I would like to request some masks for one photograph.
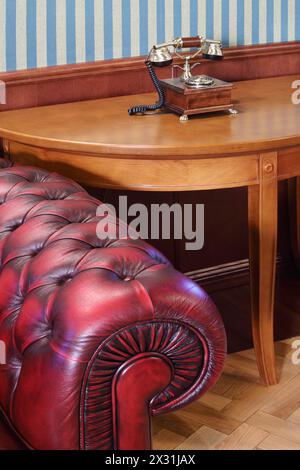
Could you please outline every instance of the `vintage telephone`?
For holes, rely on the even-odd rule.
[[[231,95],[233,84],[229,83],[204,75],[193,76],[192,70],[198,63],[191,65],[191,61],[197,57],[202,53],[203,58],[211,60],[223,60],[223,54],[221,41],[209,40],[199,36],[187,38],[178,38],[168,43],[153,46],[147,58],[145,64],[149,71],[150,76],[158,94],[159,99],[155,104],[149,105],[141,105],[133,107],[129,109],[129,115],[142,115],[152,113],[164,107],[165,108],[181,115],[180,121],[187,121],[189,115],[228,110],[232,114],[238,113],[233,107]],[[174,64],[172,70],[172,78],[163,80],[159,80],[153,67],[164,67],[173,64],[173,56],[170,50],[171,46],[174,50],[174,54],[181,59],[184,63],[183,67]],[[182,55],[178,52],[184,48],[197,49],[192,55]],[[179,78],[174,78],[174,71],[175,67],[181,69],[183,73]]]

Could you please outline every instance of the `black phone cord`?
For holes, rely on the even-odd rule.
[[[135,106],[129,109],[128,112],[130,116],[140,114],[142,115],[147,113],[148,112],[152,112],[157,110],[164,106],[165,100],[165,96],[164,91],[161,86],[152,64],[149,60],[145,64],[148,69],[150,76],[155,87],[157,91],[159,98],[158,102],[152,105],[141,105]]]

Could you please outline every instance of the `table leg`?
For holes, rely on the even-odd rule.
[[[267,385],[277,384],[274,344],[274,300],[276,271],[278,208],[277,157],[277,153],[272,152],[260,155],[260,184],[248,188],[248,200],[249,240],[250,266],[251,296],[252,323],[253,337],[258,366],[261,377]]]
[[[290,230],[290,235],[291,247],[294,261],[299,272],[300,272],[300,177],[296,177],[288,180],[288,192],[289,208]]]

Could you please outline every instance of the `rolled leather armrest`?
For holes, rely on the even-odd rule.
[[[214,304],[200,287],[175,270],[163,255],[143,241],[127,239],[98,239],[97,234],[98,219],[96,212],[100,202],[90,196],[77,184],[59,175],[30,167],[0,169],[0,338],[7,346],[7,364],[0,366],[0,404],[2,412],[28,447],[35,449],[130,449],[151,448],[151,439],[149,421],[151,416],[180,408],[203,394],[215,383],[223,367],[226,345],[223,323]]]

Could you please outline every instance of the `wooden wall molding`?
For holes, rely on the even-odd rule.
[[[7,105],[0,105],[0,110],[5,110],[92,99],[153,91],[153,87],[144,64],[145,56],[126,59],[119,59],[80,64],[59,66],[13,72],[0,73],[0,79],[7,84]],[[215,76],[223,80],[234,81],[300,73],[300,41],[295,42],[235,47],[225,49],[223,64],[212,61],[202,60],[201,72]],[[170,77],[170,68],[164,68],[159,71],[161,78]]]
[[[250,272],[249,263],[249,259],[244,259],[233,262],[223,264],[218,266],[214,266],[185,273],[185,275],[202,286],[210,294],[226,289],[242,286],[249,284],[249,278]],[[292,259],[293,258],[277,256],[277,270],[279,274],[292,270],[294,265]]]

